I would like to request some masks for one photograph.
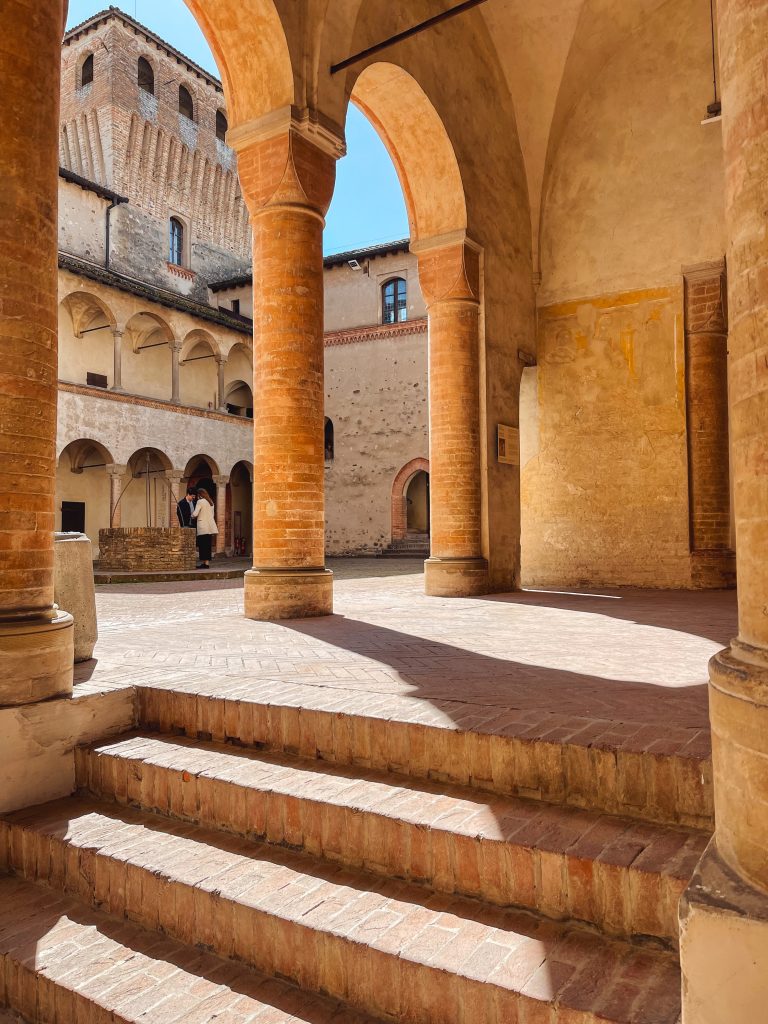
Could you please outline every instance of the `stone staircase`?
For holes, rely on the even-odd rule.
[[[618,734],[597,744],[588,735],[546,736],[521,713],[461,704],[452,714],[423,700],[350,693],[292,693],[289,684],[269,701],[248,690],[228,698],[176,689],[138,688],[138,731],[77,751],[77,795],[0,818],[0,932],[0,1000],[31,1022],[305,1022],[311,1024],[397,1021],[431,1024],[677,1024],[680,1010],[676,904],[707,842],[711,819],[707,756],[693,749],[639,750]]]

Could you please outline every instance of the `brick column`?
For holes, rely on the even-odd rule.
[[[339,138],[313,125],[275,118],[231,130],[229,138],[238,151],[238,167],[243,194],[251,214],[253,237],[254,296],[254,393],[259,395],[259,413],[254,420],[253,566],[245,577],[245,615],[253,619],[278,619],[329,614],[332,610],[332,575],[324,565],[324,385],[322,230],[335,179],[335,163],[343,148]]]
[[[0,91],[5,109],[0,129],[0,331],[0,527],[0,706],[28,703],[71,692],[73,676],[73,624],[71,616],[54,606],[54,497],[56,466],[57,348],[57,215],[59,87],[60,47],[63,11],[62,0],[15,0],[0,6]]]
[[[226,529],[228,512],[227,503],[227,486],[229,483],[229,476],[219,475],[213,478],[217,488],[217,492],[215,506],[215,517],[219,532],[216,536],[215,541],[215,550],[214,555],[221,557],[226,554]]]
[[[728,337],[725,263],[721,261],[683,268],[685,290],[686,392],[689,480],[690,538],[693,583],[698,586],[720,587],[732,585],[735,576],[734,555],[730,546],[730,497],[727,354]]]
[[[121,506],[120,501],[124,484],[124,478],[128,470],[127,466],[114,464],[106,465],[106,471],[110,479],[110,520],[109,524],[110,528],[118,528],[121,524]]]
[[[112,329],[113,339],[113,385],[112,390],[117,391],[122,391],[122,342],[124,331],[122,328],[117,327]]]
[[[720,0],[717,5],[722,92],[728,280],[731,471],[733,475],[738,585],[739,636],[710,662],[710,717],[712,728],[716,834],[681,903],[681,954],[685,1024],[732,1024],[765,1019],[768,970],[768,427],[768,212],[766,197],[768,174],[768,3],[751,0]]]
[[[478,249],[466,240],[448,245],[419,242],[412,247],[418,256],[420,284],[428,310],[431,548],[431,556],[425,564],[425,593],[436,596],[469,596],[489,592],[488,565],[481,548],[481,460],[480,437],[479,321],[480,270]]]

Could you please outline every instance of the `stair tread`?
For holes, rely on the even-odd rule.
[[[287,983],[256,972],[87,907],[73,899],[14,877],[0,878],[0,954],[7,960],[40,978],[36,995],[31,986],[18,986],[27,992],[15,992],[11,982],[6,1001],[36,1019],[66,1021],[83,1019],[84,1001],[116,1014],[121,1021],[160,1024],[206,1024],[215,1020],[219,1024],[376,1024],[373,1017],[350,1009],[336,1000],[302,991]],[[0,1001],[3,993],[2,966],[0,962]],[[0,1010],[0,1021],[19,1020],[14,1016],[4,1017]],[[33,1000],[32,1007],[22,1005],[25,998]]]
[[[673,827],[517,797],[480,797],[476,789],[438,784],[371,770],[363,770],[287,754],[252,750],[170,736],[136,734],[92,746],[97,753],[226,781],[247,788],[358,810],[362,813],[398,819],[414,826],[507,843],[667,875],[688,881],[708,841],[708,834],[681,826]]]
[[[173,884],[216,893],[216,897],[325,935],[366,947],[414,966],[483,983],[539,1001],[597,1014],[596,1019],[626,1024],[674,1024],[679,1015],[679,970],[674,955],[664,950],[634,946],[571,924],[557,923],[523,911],[493,908],[465,898],[432,894],[415,884],[379,879],[293,851],[246,840],[117,805],[71,798],[6,816],[14,844],[14,826],[62,840],[66,845],[139,868],[150,885]]]
[[[255,680],[233,688],[223,695],[218,680],[207,684],[187,682],[138,689],[149,698],[172,694],[228,703],[276,708],[283,707],[421,726],[448,731],[613,750],[629,753],[646,753],[656,756],[672,756],[699,761],[710,760],[710,730],[670,727],[662,741],[657,728],[634,722],[618,722],[594,716],[576,716],[542,708],[527,709],[508,706],[501,701],[474,703],[443,698],[434,693],[426,697],[321,686],[280,678],[277,689],[274,679]]]

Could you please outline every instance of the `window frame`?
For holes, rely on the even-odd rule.
[[[381,324],[387,326],[407,322],[408,316],[407,296],[408,292],[406,277],[399,274],[388,278],[380,285],[381,307]],[[392,314],[391,319],[387,318],[387,290],[393,287]],[[402,291],[402,300],[400,295]]]
[[[228,119],[224,111],[219,108],[217,108],[215,115],[215,132],[217,140],[218,140],[226,144],[226,134],[229,128]],[[220,135],[220,120],[223,121],[223,131]]]
[[[168,260],[169,264],[183,268],[187,266],[186,251],[186,240],[187,230],[186,225],[182,219],[173,213],[169,218],[168,225]],[[174,237],[178,229],[178,238]],[[173,257],[178,256],[178,260]]]

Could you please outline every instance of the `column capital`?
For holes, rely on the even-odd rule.
[[[127,473],[128,469],[127,465],[113,464],[107,464],[105,467],[107,474],[114,477],[122,477]]]
[[[411,250],[417,255],[420,285],[427,307],[441,301],[452,300],[466,301],[478,304],[480,300],[480,261],[482,253],[481,247],[466,237],[464,231],[417,241],[411,244]]]
[[[238,127],[231,132],[232,143],[238,154],[238,170],[244,199],[253,219],[267,209],[283,208],[304,209],[323,220],[333,194],[336,161],[345,151],[343,136],[308,112],[297,115],[294,108],[286,107],[258,120]]]
[[[218,486],[226,486],[230,481],[230,476],[227,474],[219,474],[212,477],[214,483]]]

